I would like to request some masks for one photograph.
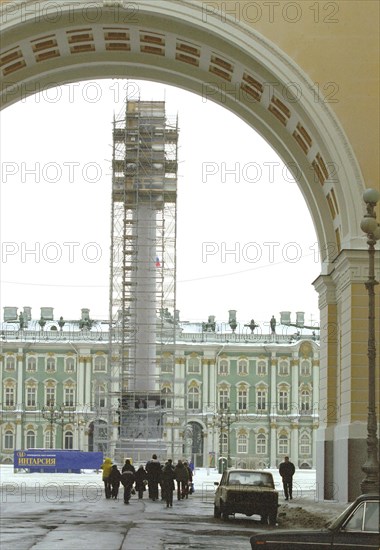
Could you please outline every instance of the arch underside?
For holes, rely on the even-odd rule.
[[[62,7],[56,22],[41,14],[38,19],[12,11],[3,20],[1,61],[2,81],[0,103],[3,108],[34,93],[67,83],[93,79],[112,78],[144,79],[172,85],[201,95],[207,101],[213,101],[229,109],[257,131],[276,151],[296,180],[308,206],[318,238],[321,254],[321,274],[328,274],[332,269],[332,263],[342,249],[364,248],[364,241],[358,234],[361,214],[358,210],[363,184],[357,164],[341,128],[321,96],[317,97],[305,75],[271,44],[246,29],[229,28],[227,23],[218,26],[217,21],[204,22],[200,8],[188,2],[181,2],[181,12],[177,2],[140,2],[136,21],[132,12],[115,11],[116,7],[102,5],[97,11],[87,8],[85,21],[76,1],[67,11]]]

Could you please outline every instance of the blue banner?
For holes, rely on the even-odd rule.
[[[76,450],[56,450],[30,449],[28,450],[20,450],[14,451],[14,469],[27,469],[33,472],[67,472],[78,473],[83,469],[99,469],[103,461],[103,452],[84,452]]]

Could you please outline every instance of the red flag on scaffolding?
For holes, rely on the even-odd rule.
[[[156,267],[161,267],[161,263],[160,262],[159,257],[156,257],[155,264]]]

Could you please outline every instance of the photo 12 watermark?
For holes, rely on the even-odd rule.
[[[56,242],[52,241],[48,242],[29,242],[23,241],[21,242],[10,241],[1,243],[1,251],[0,264],[20,262],[23,264],[32,263],[38,264],[43,263],[55,264],[59,262],[72,264],[78,262],[97,263],[101,260],[103,253],[102,248],[99,243],[93,242],[79,243],[81,242]]]
[[[291,25],[301,22],[312,22],[318,24],[335,24],[339,23],[339,6],[338,2],[330,1],[270,1],[272,0],[265,1],[261,0],[257,1],[239,2],[240,1],[220,2],[210,1],[202,2],[202,20],[207,23],[216,18],[222,22],[245,23],[252,24],[261,22],[270,23],[282,22]]]

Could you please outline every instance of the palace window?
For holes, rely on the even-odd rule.
[[[46,360],[46,371],[50,372],[54,372],[56,369],[56,361],[54,357],[48,357]]]
[[[278,407],[280,411],[287,411],[288,409],[289,394],[287,390],[279,390],[279,400]]]
[[[73,357],[69,357],[65,359],[65,371],[68,372],[74,372],[75,368],[75,361]]]
[[[46,387],[45,392],[45,400],[46,406],[54,406],[55,402],[55,388],[54,386],[52,387]]]
[[[262,376],[267,375],[267,364],[265,361],[261,360],[257,362],[257,375],[258,375]]]
[[[198,410],[200,407],[200,395],[199,388],[193,386],[188,389],[188,409],[193,410]]]
[[[73,432],[71,431],[66,431],[64,435],[64,448],[68,450],[72,450],[73,448]]]
[[[311,438],[309,434],[305,433],[301,435],[300,440],[300,454],[303,455],[310,456],[311,454]]]
[[[262,389],[258,389],[256,393],[256,407],[258,411],[262,411],[266,410],[267,406],[267,391]]]
[[[222,359],[219,363],[219,374],[222,375],[228,375],[229,371],[229,365],[227,360],[226,359]]]
[[[267,439],[265,435],[263,434],[259,434],[256,439],[256,454],[262,454],[266,455],[267,453]]]
[[[100,408],[102,408],[106,406],[106,391],[105,386],[101,384],[97,384],[94,389],[95,395],[95,407]]]
[[[64,390],[64,405],[67,407],[73,407],[75,403],[75,389],[72,387],[65,387]]]
[[[278,440],[278,451],[279,455],[288,455],[289,453],[289,444],[288,437],[285,435],[281,435]]]
[[[6,360],[5,369],[9,371],[15,370],[16,366],[16,358],[13,356],[7,356]]]
[[[36,435],[34,431],[32,430],[28,430],[26,434],[26,448],[28,449],[32,449],[36,447]]]
[[[239,375],[248,375],[248,361],[244,359],[238,361],[238,368],[237,370]]]
[[[27,362],[27,370],[30,371],[36,371],[37,369],[37,361],[35,357],[28,357]]]
[[[94,371],[100,372],[98,371],[104,372],[106,369],[106,360],[105,356],[101,355],[99,355],[95,357],[94,362]]]
[[[171,373],[173,372],[174,358],[171,354],[170,356],[162,357],[161,360],[161,371],[164,373]]]
[[[166,386],[162,388],[161,393],[163,398],[165,402],[165,407],[167,408],[171,408],[172,406],[172,392],[170,387]]]
[[[199,358],[195,357],[192,357],[188,359],[188,372],[189,374],[200,373],[200,363]]]
[[[54,444],[53,432],[49,431],[51,430],[49,428],[46,432],[45,430],[44,439],[44,445],[45,449],[48,449],[53,448],[53,444],[51,444],[51,440]]]
[[[286,361],[283,360],[279,362],[279,368],[278,366],[279,371],[279,375],[285,376],[289,375],[289,363]]]
[[[228,408],[229,398],[229,389],[227,388],[219,388],[219,408],[225,410]]]
[[[248,436],[245,434],[239,434],[237,440],[237,452],[240,453],[247,453],[248,451]]]
[[[5,406],[8,407],[13,407],[15,404],[15,388],[12,386],[6,386],[5,389]]]
[[[26,406],[29,407],[34,407],[36,406],[36,402],[37,388],[34,386],[28,386],[26,389]]]
[[[9,450],[14,448],[14,434],[12,430],[6,430],[4,436],[4,449]]]
[[[301,414],[307,414],[311,412],[311,395],[309,390],[303,390],[302,389],[300,398]]]
[[[246,411],[248,407],[248,391],[247,387],[243,386],[238,387],[237,398],[237,409],[240,411]]]
[[[311,369],[310,362],[306,360],[303,360],[301,363],[300,368],[300,372],[301,376],[310,376],[311,372]]]

